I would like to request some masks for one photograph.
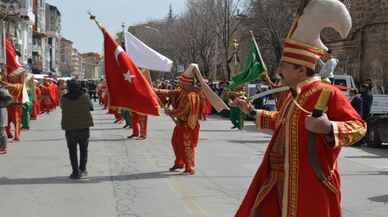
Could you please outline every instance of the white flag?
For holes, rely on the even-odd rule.
[[[173,65],[173,61],[154,50],[148,46],[129,32],[125,31],[125,43],[127,52],[130,57],[138,67],[145,68],[151,70],[166,72],[170,71]]]

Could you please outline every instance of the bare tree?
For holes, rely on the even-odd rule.
[[[214,0],[215,6],[213,9],[213,18],[216,23],[215,31],[217,36],[219,40],[222,56],[223,56],[222,61],[223,71],[227,73],[223,76],[230,81],[230,69],[228,66],[228,61],[230,57],[230,47],[233,37],[238,30],[241,24],[241,19],[238,18],[242,10],[248,10],[250,7],[242,7],[243,1],[239,0]]]
[[[222,71],[227,72],[224,77],[228,79],[231,75],[227,66],[227,62],[229,58],[229,49],[232,39],[233,34],[237,32],[240,21],[237,16],[242,0],[186,0],[186,4],[187,10],[180,16],[174,17],[170,8],[167,18],[165,19],[146,23],[131,27],[130,31],[156,50],[173,59],[178,65],[186,65],[192,62],[197,62],[206,76],[216,69],[218,65],[222,65]],[[150,31],[151,26],[154,30]],[[216,57],[220,54],[221,58]],[[173,23],[171,18],[174,18]]]
[[[283,41],[287,34],[292,22],[296,15],[300,6],[305,1],[295,0],[284,1],[280,0],[256,0],[252,2],[252,9],[248,13],[246,25],[255,32],[259,46],[267,55],[263,57],[270,70],[274,69],[280,60],[282,55]],[[270,50],[272,52],[266,52]]]

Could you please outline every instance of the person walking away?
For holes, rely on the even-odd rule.
[[[94,126],[91,111],[93,111],[93,105],[88,97],[82,91],[79,81],[71,80],[68,84],[68,93],[61,98],[60,106],[62,110],[62,116],[61,125],[63,130],[65,130],[65,135],[68,148],[70,161],[72,169],[72,172],[69,178],[72,179],[79,179],[87,176],[87,171],[88,147],[90,132],[90,127]],[[78,145],[80,150],[80,161],[78,164],[78,156],[77,152]]]
[[[364,121],[367,121],[368,117],[369,119],[371,109],[373,102],[373,96],[371,92],[371,88],[372,89],[370,84],[365,83],[363,84],[362,84],[360,89],[362,101],[363,102],[362,113],[362,117]]]

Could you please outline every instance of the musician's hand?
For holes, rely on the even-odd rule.
[[[249,102],[248,102],[245,100],[241,98],[238,97],[234,99],[230,104],[232,106],[239,107],[244,113],[248,113],[254,110],[253,104],[252,106]]]
[[[332,130],[332,124],[325,113],[323,113],[323,114],[321,117],[315,118],[310,115],[311,116],[306,117],[305,122],[306,129],[311,132],[319,134],[330,134],[330,133]]]

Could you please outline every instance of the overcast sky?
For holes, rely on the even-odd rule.
[[[78,49],[81,53],[91,51],[101,53],[103,40],[102,35],[95,24],[90,20],[87,14],[88,10],[92,11],[97,17],[97,18],[112,34],[121,30],[121,25],[124,21],[128,25],[133,25],[168,16],[169,6],[171,3],[175,14],[181,14],[185,8],[185,0],[47,0],[46,2],[55,6],[59,9],[62,15],[62,35],[66,38],[74,42],[74,47]]]

